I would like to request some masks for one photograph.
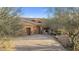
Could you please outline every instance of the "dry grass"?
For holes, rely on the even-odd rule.
[[[13,50],[14,50],[15,46],[13,40],[11,39],[14,39],[10,37],[8,38],[1,38],[0,43],[0,50],[8,51]]]

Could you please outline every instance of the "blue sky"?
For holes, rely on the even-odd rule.
[[[22,10],[22,15],[20,16],[25,17],[38,18],[47,18],[47,8],[45,7],[23,7]],[[54,9],[54,8],[53,7],[53,9]]]

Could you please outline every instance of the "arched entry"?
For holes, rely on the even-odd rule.
[[[31,28],[26,28],[27,35],[31,35]]]

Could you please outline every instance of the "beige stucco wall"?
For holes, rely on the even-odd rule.
[[[36,25],[35,24],[27,23],[22,23],[22,28],[23,26],[22,30],[25,31],[23,32],[27,34],[26,28],[31,28],[31,34],[36,34],[38,30]]]

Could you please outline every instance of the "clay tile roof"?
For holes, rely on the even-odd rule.
[[[21,21],[24,22],[28,22],[33,24],[38,25],[44,24],[44,22],[39,23],[31,21],[34,20],[41,20],[42,21],[44,19],[40,18],[21,18]]]

